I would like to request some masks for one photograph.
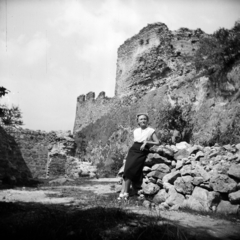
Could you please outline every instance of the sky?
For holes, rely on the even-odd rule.
[[[170,30],[176,30],[182,27],[193,29],[200,28],[207,33],[212,33],[221,27],[232,28],[236,20],[240,19],[240,0],[99,0],[0,0],[0,86],[7,88],[11,92],[0,100],[0,104],[17,105],[22,110],[24,128],[47,131],[56,130],[73,130],[76,108],[76,100],[79,95],[86,94],[91,91],[95,92],[97,97],[100,91],[105,91],[108,97],[114,97],[117,56],[117,49],[127,39],[136,34],[149,23],[162,22],[166,24]]]

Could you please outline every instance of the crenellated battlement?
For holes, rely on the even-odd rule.
[[[116,100],[115,98],[111,98],[107,97],[104,91],[103,91],[99,93],[97,97],[95,97],[95,92],[90,92],[85,95],[82,95],[78,96],[77,101],[76,115],[74,127],[74,131],[73,129],[74,134],[89,124],[94,122],[110,111]]]

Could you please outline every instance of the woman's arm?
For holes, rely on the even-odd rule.
[[[157,137],[155,131],[152,135],[152,141],[145,140],[140,148],[140,150],[144,150],[144,149],[147,144],[152,145],[159,145],[160,143]]]

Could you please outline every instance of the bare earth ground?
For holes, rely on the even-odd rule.
[[[0,202],[16,202],[14,203],[22,202],[61,205],[87,209],[98,206],[100,204],[102,207],[105,203],[107,207],[119,207],[141,215],[154,216],[158,217],[160,225],[165,223],[166,221],[171,224],[176,225],[181,228],[186,230],[197,239],[207,239],[206,235],[214,239],[240,239],[240,219],[232,217],[231,219],[216,218],[208,215],[192,214],[187,212],[177,211],[159,211],[154,209],[150,210],[142,207],[140,201],[138,201],[136,197],[133,197],[127,202],[120,203],[116,201],[117,195],[115,189],[115,185],[119,179],[113,178],[105,178],[107,179],[85,180],[80,183],[72,182],[60,186],[58,185],[53,186],[45,185],[35,188],[19,188],[0,190]]]

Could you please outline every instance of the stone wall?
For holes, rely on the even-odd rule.
[[[142,91],[150,88],[159,87],[167,82],[169,77],[173,77],[179,75],[187,74],[193,70],[192,59],[199,45],[199,41],[205,34],[199,29],[195,30],[191,30],[184,28],[182,28],[176,31],[170,31],[164,23],[157,23],[151,24],[141,30],[138,34],[127,40],[119,47],[118,52],[117,69],[116,80],[115,95],[119,97],[131,94],[139,90],[140,86]]]
[[[88,94],[84,95],[80,95],[77,99],[76,115],[75,119],[74,128],[73,132],[76,133],[75,132],[79,131],[88,125],[92,123],[97,122],[95,121],[111,111],[112,108],[117,104],[118,100],[114,98],[109,98],[105,96],[105,92],[101,92],[98,96],[99,97],[95,98],[95,93],[93,92],[89,92]]]
[[[34,178],[39,178],[56,177],[64,175],[66,172],[66,162],[67,157],[75,155],[75,144],[70,132],[54,132],[34,131],[26,129],[6,128],[0,127],[0,180],[7,183],[26,182]]]

